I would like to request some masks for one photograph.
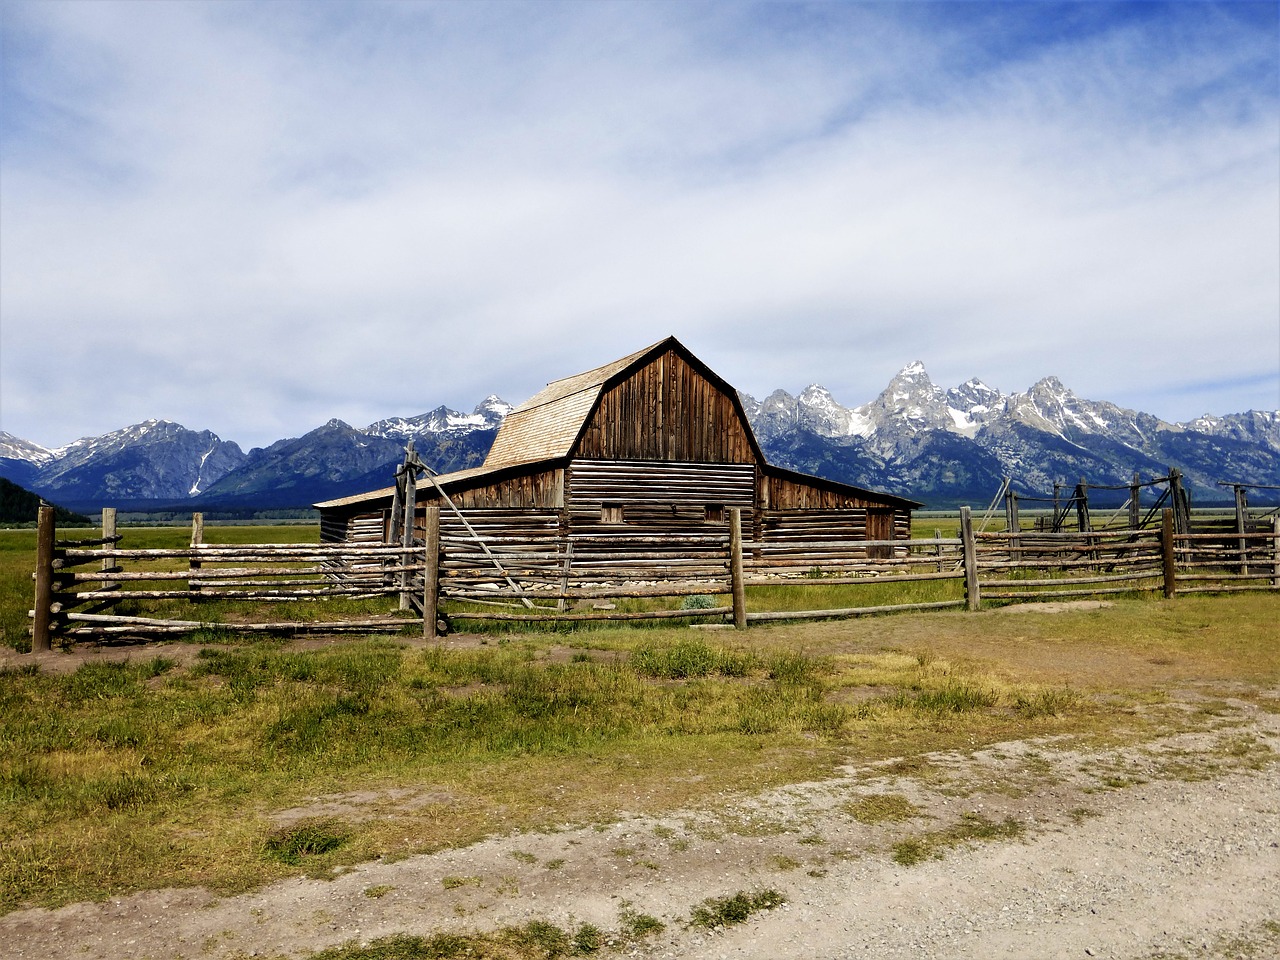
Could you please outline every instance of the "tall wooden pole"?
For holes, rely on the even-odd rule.
[[[32,653],[51,650],[50,631],[52,592],[52,566],[55,536],[55,518],[54,509],[51,505],[41,504],[38,513],[38,521],[32,634]]]
[[[961,506],[960,519],[960,529],[964,562],[967,609],[972,612],[980,609],[980,592],[979,588],[975,538],[970,506]]]
[[[740,630],[746,627],[745,591],[743,564],[741,516],[741,507],[732,507],[729,511],[730,543],[730,563],[733,616],[734,626]]]

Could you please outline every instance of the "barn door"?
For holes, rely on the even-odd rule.
[[[889,508],[867,508],[867,541],[887,541],[894,539],[894,511]],[[868,547],[868,558],[879,559],[892,557],[893,547],[886,545]]]

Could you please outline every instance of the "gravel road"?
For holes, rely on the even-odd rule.
[[[1085,751],[1072,741],[1010,742],[970,753],[936,754],[906,775],[890,763],[848,767],[840,777],[749,796],[726,796],[717,804],[656,819],[625,816],[615,823],[493,838],[473,846],[391,863],[371,862],[327,880],[296,879],[242,896],[218,898],[204,890],[166,890],[49,911],[32,908],[0,917],[0,955],[11,960],[173,960],[177,958],[302,957],[328,946],[404,933],[471,932],[547,920],[569,931],[593,923],[614,938],[605,955],[698,960],[797,958],[1160,958],[1271,958],[1280,956],[1280,763],[1280,690],[1265,698],[1219,702],[1208,725],[1133,747]],[[691,924],[691,910],[707,898],[762,890],[778,891],[787,901],[738,925],[712,929]],[[907,818],[875,822],[857,815],[859,800],[888,797]],[[903,841],[915,841],[924,858],[909,867],[894,861]],[[659,919],[662,931],[629,938],[636,917]],[[361,797],[316,798],[359,815]],[[1193,709],[1195,694],[1184,691],[1168,709]],[[966,839],[976,826],[993,837]]]

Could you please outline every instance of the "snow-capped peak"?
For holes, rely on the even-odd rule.
[[[497,428],[514,407],[495,395],[491,395],[477,405],[472,414],[465,414],[442,405],[434,410],[414,417],[404,418],[400,417],[381,420],[367,426],[362,432],[391,439],[403,440],[426,434],[455,433],[468,433],[472,431]]]
[[[866,434],[873,425],[857,411],[841,406],[827,388],[811,383],[796,400],[797,418],[816,433],[827,436],[861,436]]]
[[[0,431],[0,457],[38,464],[46,463],[55,456],[51,450],[3,431]]]

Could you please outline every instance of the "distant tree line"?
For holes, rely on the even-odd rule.
[[[0,524],[26,524],[35,525],[38,517],[38,510],[42,500],[38,495],[4,478],[0,478]],[[88,517],[55,505],[55,519],[59,527],[93,526],[93,522]]]

